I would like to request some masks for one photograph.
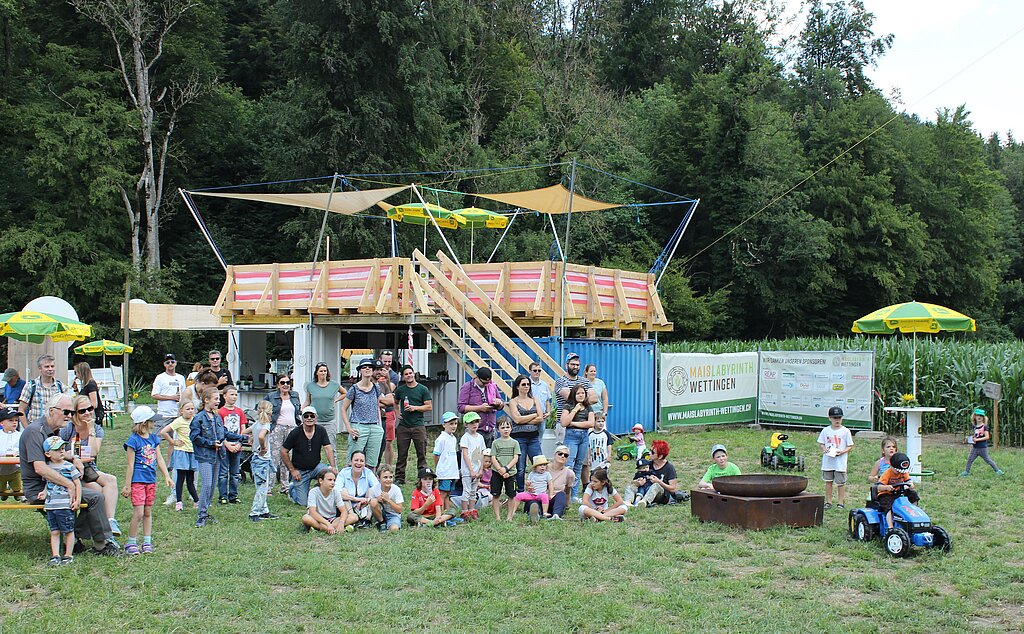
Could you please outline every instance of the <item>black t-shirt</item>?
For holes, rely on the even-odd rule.
[[[227,377],[227,382],[222,387],[229,385],[233,385],[233,381],[230,372],[226,368],[222,367],[220,370],[216,371],[209,370],[217,376],[218,383],[221,377]]]
[[[79,393],[80,396],[88,396],[92,393],[96,393],[96,401],[97,403],[94,415],[95,420],[99,423],[103,420],[104,412],[104,408],[102,396],[96,383],[94,380],[90,380],[81,390]]]
[[[302,426],[298,426],[290,432],[282,444],[283,448],[291,452],[291,459],[293,466],[301,471],[307,471],[317,466],[321,461],[322,448],[330,445],[328,434],[323,427],[316,425],[314,430],[312,438],[307,438]]]
[[[666,461],[665,465],[659,469],[654,468],[652,463],[650,474],[659,478],[666,483],[670,483],[672,479],[677,479],[676,471],[671,462]]]

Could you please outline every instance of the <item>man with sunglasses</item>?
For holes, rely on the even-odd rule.
[[[310,482],[318,477],[322,472],[329,470],[337,475],[338,471],[334,451],[325,428],[317,424],[317,411],[311,406],[306,406],[301,411],[301,426],[292,430],[285,439],[279,452],[281,461],[291,476],[290,498],[297,504],[306,505],[309,494]],[[320,461],[321,453],[325,453],[329,464],[325,464]]]
[[[545,421],[551,410],[551,392],[547,385],[542,379],[541,365],[537,362],[532,362],[529,367],[532,394],[540,403],[544,410],[542,413]]]
[[[24,494],[30,503],[39,502],[40,494],[45,492],[46,482],[70,488],[72,483],[48,465],[43,443],[47,437],[53,436],[70,421],[73,413],[72,397],[58,393],[52,397],[45,406],[46,415],[28,426],[22,434],[19,445],[19,452]],[[77,502],[72,501],[72,510],[77,512],[75,531],[78,550],[83,540],[92,539],[94,543],[93,555],[115,556],[121,553],[120,546],[114,541],[106,511],[104,494],[98,490],[82,487],[81,501],[87,506],[79,509]]]
[[[211,350],[208,355],[210,370],[218,377],[217,385],[218,389],[222,389],[227,385],[233,385],[233,381],[229,370],[221,366],[222,358],[222,353],[218,350]]]
[[[185,389],[185,378],[181,375],[176,373],[176,366],[177,362],[174,354],[168,353],[163,357],[164,372],[158,375],[154,380],[151,395],[157,403],[157,418],[154,419],[155,431],[159,432],[162,427],[175,419],[178,415],[179,401]]]

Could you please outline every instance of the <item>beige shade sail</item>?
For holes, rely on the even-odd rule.
[[[480,197],[547,214],[562,214],[570,212],[570,197],[571,195],[571,212],[578,212],[594,211],[620,207],[619,203],[608,203],[587,198],[578,194],[570,195],[569,190],[560,184],[544,188],[517,192],[489,194],[480,193],[474,194]]]
[[[263,193],[235,193],[200,191],[190,191],[189,195],[196,195],[218,197],[294,206],[329,211],[346,215],[356,214],[373,206],[385,199],[406,190],[409,186],[393,187],[359,191],[337,191],[332,194],[326,193],[295,193],[285,194]],[[328,210],[328,198],[331,204]]]

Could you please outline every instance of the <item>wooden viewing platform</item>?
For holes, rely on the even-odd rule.
[[[542,329],[556,336],[562,327],[585,330],[588,337],[609,336],[620,339],[627,332],[646,339],[649,333],[673,330],[661,305],[652,274],[565,263],[563,287],[563,263],[548,261],[458,265],[440,252],[433,262],[417,250],[410,258],[398,258],[228,266],[225,283],[213,308],[213,314],[233,323],[260,323],[298,318],[320,324],[361,322],[383,324],[418,324],[426,327],[446,321],[490,331],[492,323],[502,330]]]

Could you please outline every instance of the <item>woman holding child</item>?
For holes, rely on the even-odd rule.
[[[116,476],[99,471],[96,467],[96,461],[104,436],[104,428],[96,425],[94,415],[95,409],[88,395],[79,395],[72,400],[73,406],[72,420],[59,433],[60,437],[67,442],[73,454],[73,458],[81,461],[84,467],[82,479],[84,486],[103,493],[107,514],[113,535],[120,535],[121,531],[115,519],[116,508],[119,496],[119,491]]]
[[[513,383],[513,397],[505,406],[505,411],[513,422],[511,437],[519,443],[521,451],[517,469],[517,490],[521,492],[524,490],[527,457],[532,461],[534,457],[542,454],[541,437],[544,427],[543,408],[532,392],[532,385],[529,377],[520,374]]]

